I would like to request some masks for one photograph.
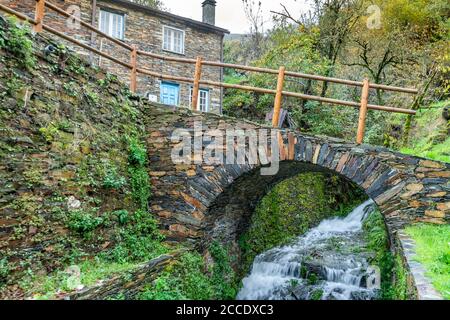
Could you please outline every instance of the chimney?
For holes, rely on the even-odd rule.
[[[202,3],[203,11],[203,22],[211,25],[215,25],[215,13],[216,1],[214,0],[206,0]]]

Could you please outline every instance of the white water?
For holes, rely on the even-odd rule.
[[[259,255],[254,261],[250,275],[243,280],[243,287],[237,296],[238,300],[263,300],[310,299],[314,291],[322,292],[322,299],[348,300],[353,299],[368,299],[374,297],[375,291],[364,288],[367,275],[368,263],[363,254],[358,255],[353,252],[352,248],[360,248],[364,246],[362,234],[362,225],[364,220],[374,209],[373,201],[368,201],[358,207],[345,218],[336,218],[323,221],[320,225],[299,238],[291,245],[276,248]],[[321,280],[311,282],[301,278],[302,264],[306,268],[307,263],[312,261],[320,274]]]

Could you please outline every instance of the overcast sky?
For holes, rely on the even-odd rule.
[[[216,25],[227,29],[234,33],[245,33],[249,28],[243,9],[242,0],[217,0]],[[202,5],[203,0],[163,0],[163,2],[170,12],[179,15],[197,20],[202,20]],[[261,0],[262,3],[263,13],[269,27],[271,24],[271,10],[278,11],[282,11],[280,4],[280,2],[286,6],[294,16],[300,16],[301,12],[306,12],[308,7],[305,0]]]

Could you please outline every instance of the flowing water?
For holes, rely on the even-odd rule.
[[[365,248],[365,241],[362,228],[364,219],[375,210],[375,206],[372,201],[368,201],[355,209],[345,218],[338,218],[326,220],[306,234],[299,237],[290,245],[275,248],[260,255],[254,261],[251,272],[243,281],[243,287],[237,296],[238,300],[309,300],[313,299],[334,300],[359,300],[376,299],[378,292],[376,282],[376,270],[369,265],[368,261],[371,254]]]

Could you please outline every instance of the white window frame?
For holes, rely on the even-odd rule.
[[[185,30],[180,29],[166,25],[163,25],[162,32],[162,50],[165,51],[184,55],[185,53]],[[165,35],[166,29],[176,32],[180,32],[182,37],[181,42],[181,50],[179,51],[175,51],[175,43],[174,38],[173,36],[170,40],[169,39],[170,43],[166,48],[166,39]]]
[[[203,112],[209,112],[210,106],[210,90],[208,89],[200,88],[199,91],[199,95],[198,99],[197,106],[196,110]],[[204,110],[202,110],[201,103],[201,93],[206,93],[206,104]],[[194,87],[190,86],[189,97],[189,105],[192,107],[193,92],[193,88]]]
[[[126,18],[125,14],[101,8],[100,7],[99,14],[99,30],[100,30],[112,37],[116,38],[117,39],[124,40],[125,36],[125,28]],[[112,17],[117,16],[122,18],[122,23],[120,33],[120,35],[114,34],[113,32],[114,28],[113,23],[114,19],[113,21]],[[107,30],[102,30],[102,15],[103,11],[109,15],[109,25],[107,26]]]

